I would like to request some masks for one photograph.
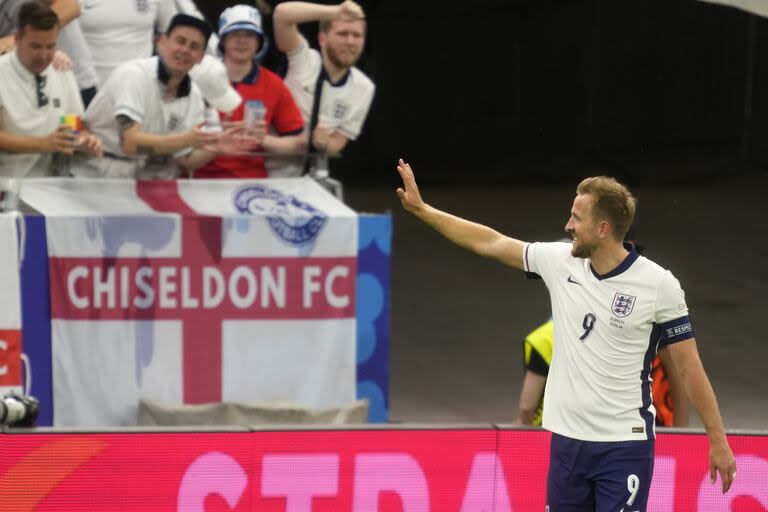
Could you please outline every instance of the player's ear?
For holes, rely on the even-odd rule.
[[[612,236],[612,227],[609,222],[604,220],[605,221],[600,221],[599,226],[599,238],[604,238]]]

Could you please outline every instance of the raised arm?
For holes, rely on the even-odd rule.
[[[704,426],[710,442],[709,467],[711,482],[715,481],[718,471],[722,482],[722,492],[725,493],[730,488],[736,473],[736,466],[734,457],[727,441],[723,424],[714,392],[700,360],[694,337],[687,340],[669,345],[667,349],[677,371],[690,399]]]
[[[338,19],[347,20],[361,19],[365,17],[362,8],[352,0],[347,0],[337,5],[325,5],[307,2],[291,1],[278,4],[275,8],[273,18],[275,43],[282,52],[290,53],[298,47],[301,41],[301,35],[298,28],[299,24],[313,21],[334,20]]]
[[[71,21],[80,15],[80,5],[78,0],[49,0],[49,4],[51,8],[57,15],[59,19],[59,23],[61,27],[65,26]]]
[[[422,199],[415,180],[413,172],[409,164],[400,159],[397,168],[403,181],[404,188],[397,188],[397,193],[405,210],[413,214],[451,241],[462,247],[485,257],[495,259],[509,266],[523,270],[523,262],[524,242],[503,235],[487,226],[467,220],[437,209],[425,203]]]

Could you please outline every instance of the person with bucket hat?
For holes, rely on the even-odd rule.
[[[269,47],[269,40],[262,28],[262,18],[260,12],[252,6],[240,4],[223,10],[219,20],[219,49],[222,54],[222,62],[232,86],[243,99],[242,103],[230,113],[221,112],[220,117],[223,124],[241,129],[236,135],[222,142],[221,149],[223,153],[195,172],[195,177],[208,178],[264,178],[268,175],[261,152],[280,153],[298,153],[306,150],[302,117],[292,95],[280,77],[260,64]]]

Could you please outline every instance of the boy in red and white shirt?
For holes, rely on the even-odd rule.
[[[245,109],[249,101],[260,101],[264,112],[264,118],[255,129],[246,130],[250,136],[242,137],[239,145],[235,140],[231,154],[220,155],[195,173],[195,178],[266,178],[267,174],[262,156],[246,154],[263,152],[276,153],[299,153],[306,150],[306,140],[302,137],[303,123],[301,114],[290,92],[279,76],[258,64],[266,52],[268,41],[262,29],[261,16],[258,10],[248,5],[237,5],[222,11],[219,22],[220,48],[223,54],[223,61],[232,84],[244,101],[230,114],[221,114],[222,124],[243,122]]]

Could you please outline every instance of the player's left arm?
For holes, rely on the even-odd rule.
[[[736,463],[732,452],[728,444],[723,423],[713,389],[704,369],[698,353],[695,337],[668,345],[667,349],[690,400],[702,421],[710,442],[709,467],[711,481],[714,483],[717,473],[720,473],[723,493],[727,492],[731,485],[736,473]]]

